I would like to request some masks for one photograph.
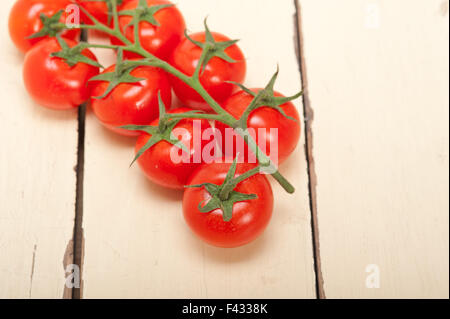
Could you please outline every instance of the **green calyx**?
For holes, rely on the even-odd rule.
[[[162,141],[165,141],[179,148],[184,151],[189,153],[189,151],[185,145],[173,135],[173,131],[177,125],[182,119],[175,120],[170,118],[170,114],[166,114],[166,109],[163,101],[159,91],[158,95],[160,119],[159,117],[159,126],[153,126],[129,125],[119,127],[122,129],[133,131],[140,131],[148,133],[151,137],[144,147],[139,150],[130,166],[132,166],[145,152],[158,143]]]
[[[66,27],[60,23],[61,18],[64,11],[60,10],[52,16],[48,16],[43,13],[40,14],[40,19],[43,25],[43,26],[40,31],[28,37],[28,39],[33,39],[42,37],[47,36],[54,37],[66,29]]]
[[[114,72],[104,73],[94,77],[88,81],[105,81],[110,83],[102,96],[92,97],[96,99],[101,99],[105,97],[110,94],[113,89],[122,83],[136,83],[145,80],[144,78],[139,78],[135,77],[130,74],[133,70],[141,65],[138,61],[133,61],[123,60],[123,50],[119,48],[118,54],[117,61]]]
[[[206,66],[212,58],[217,57],[222,59],[230,63],[236,63],[237,61],[231,58],[225,51],[229,47],[236,44],[240,40],[235,40],[219,42],[216,42],[207,24],[206,18],[204,22],[205,28],[205,42],[203,43],[192,39],[185,30],[185,35],[187,39],[199,47],[203,49],[201,58],[198,66],[196,72],[197,76],[202,67],[204,72]]]
[[[210,183],[186,186],[188,188],[200,188],[204,187],[211,196],[211,199],[207,200],[209,202],[204,201],[199,204],[198,209],[201,213],[209,213],[214,210],[219,209],[223,211],[223,220],[227,222],[231,221],[233,214],[233,208],[235,203],[257,199],[258,198],[256,194],[248,194],[240,193],[234,190],[238,184],[244,180],[244,177],[248,178],[256,173],[258,169],[250,171],[238,178],[235,178],[237,165],[237,157],[233,163],[222,185],[218,185]]]
[[[277,69],[276,73],[275,73],[266,87],[262,90],[257,93],[249,89],[243,85],[239,83],[235,82],[229,82],[237,86],[247,93],[254,97],[251,103],[247,108],[242,117],[236,123],[234,127],[235,128],[247,129],[247,123],[250,113],[259,108],[264,107],[268,107],[276,110],[286,118],[295,122],[299,122],[295,118],[288,116],[285,112],[281,107],[284,104],[292,101],[298,98],[303,95],[302,91],[293,96],[289,97],[279,97],[275,96],[274,87],[279,74],[279,70]]]
[[[175,5],[171,4],[153,5],[149,6],[146,0],[139,0],[138,6],[133,10],[124,10],[119,12],[119,16],[132,16],[132,20],[126,27],[130,26],[143,21],[147,22],[155,26],[160,26],[159,22],[155,19],[154,15],[159,11],[166,8],[174,6]]]
[[[71,67],[72,67],[79,63],[83,63],[97,67],[102,68],[102,65],[97,62],[98,61],[93,60],[82,54],[82,51],[90,46],[86,43],[81,43],[71,48],[69,46],[59,35],[55,37],[60,45],[62,50],[58,52],[55,52],[50,55],[53,57],[58,57],[62,59]]]

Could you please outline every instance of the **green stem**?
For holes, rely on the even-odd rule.
[[[96,48],[111,49],[115,50],[120,48],[123,46],[115,45],[106,45],[94,44],[86,43],[85,47],[86,46],[88,48]]]
[[[134,28],[134,47],[138,48],[141,47],[142,47],[141,44],[139,33],[139,21],[136,19],[133,26]]]
[[[251,177],[260,173],[261,171],[261,167],[259,166],[235,178],[233,181],[235,184],[236,185],[237,185],[247,179]]]
[[[274,168],[275,167],[273,163],[269,157],[263,152],[257,144],[253,137],[247,134],[241,130],[237,130],[237,132],[247,143],[253,153],[256,154],[256,157],[260,164],[262,169],[265,167],[270,168]],[[295,188],[277,169],[273,169],[275,172],[271,174],[283,188],[287,192],[291,194],[295,192]]]
[[[190,114],[183,113],[179,113],[181,114],[170,114],[169,118],[172,119],[203,119],[215,121],[221,121],[222,119],[222,117],[220,115],[214,114],[194,113]]]
[[[199,81],[200,72],[202,68],[202,66],[205,60],[208,53],[208,51],[203,49],[202,54],[199,60],[193,75],[192,78],[197,81]]]
[[[220,193],[219,194],[219,198],[224,201],[228,200],[231,194],[238,184],[246,180],[255,175],[260,174],[261,170],[261,166],[259,166],[255,168],[250,170],[243,174],[233,179],[232,179],[225,184],[224,184]]]
[[[122,33],[120,32],[119,17],[117,7],[117,0],[112,0],[113,19],[114,25],[114,30],[118,33]]]

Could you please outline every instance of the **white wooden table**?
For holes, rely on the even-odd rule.
[[[276,202],[273,221],[264,236],[247,247],[225,250],[207,246],[193,236],[183,221],[180,201],[183,194],[163,190],[149,183],[136,168],[128,169],[133,153],[133,140],[117,137],[100,126],[90,111],[86,115],[73,111],[59,113],[36,106],[25,92],[21,77],[22,57],[11,44],[7,30],[7,17],[14,0],[0,2],[0,41],[0,94],[3,102],[0,111],[2,147],[0,153],[0,298],[377,298],[449,298],[449,150],[449,64],[448,0],[298,0],[177,0],[191,31],[201,30],[204,17],[208,15],[211,28],[240,40],[250,65],[246,84],[251,87],[264,85],[279,64],[281,71],[277,89],[289,95],[305,87],[305,98],[295,103],[304,117],[305,128],[300,147],[281,170],[298,188],[294,196],[287,195],[274,183]],[[81,265],[82,289],[69,289],[65,286],[67,265]],[[112,63],[112,55],[98,51],[103,64]]]

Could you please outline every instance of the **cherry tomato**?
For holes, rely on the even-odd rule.
[[[205,146],[215,142],[214,137],[212,136],[199,143],[194,142],[195,135],[201,139],[205,129],[212,129],[208,121],[204,120],[199,120],[183,119],[175,127],[175,129],[182,129],[181,134],[178,138],[190,151],[187,157],[186,161],[180,161],[178,157],[174,159],[172,153],[175,149],[177,154],[182,154],[181,149],[166,141],[160,141],[144,153],[138,160],[139,165],[149,179],[155,183],[161,186],[173,189],[183,189],[193,171],[206,161],[202,155]],[[151,137],[148,133],[142,133],[137,141],[136,148],[136,153],[144,147]],[[167,113],[182,113],[191,111],[187,107],[173,110]],[[159,123],[159,118],[150,124],[156,127]],[[195,122],[199,124],[197,132]]]
[[[95,1],[91,0],[74,0],[77,4],[85,9],[95,18],[100,22],[106,25],[110,24],[112,22],[112,18],[113,17],[109,18],[109,10],[107,2],[111,0],[99,0]],[[80,11],[81,21],[86,24],[91,25],[94,24],[89,17],[81,9]],[[117,0],[118,5],[118,10],[120,11],[122,7],[126,2],[130,2],[132,0]]]
[[[234,203],[232,218],[229,222],[224,221],[223,217],[223,213],[221,209],[217,209],[207,213],[203,213],[199,211],[198,206],[201,202],[204,205],[210,200],[211,196],[205,188],[186,188],[183,200],[183,211],[186,222],[196,235],[209,244],[220,247],[231,248],[242,246],[251,242],[261,235],[268,225],[272,215],[273,207],[273,194],[270,184],[265,176],[261,175],[256,175],[236,185],[235,191],[240,193],[257,195],[257,199]],[[220,185],[223,183],[231,165],[226,163],[215,163],[211,164],[205,164],[195,171],[189,180],[189,185],[197,185],[205,183],[209,183]],[[252,169],[255,165],[246,163],[242,163],[237,165],[236,177]]]
[[[145,125],[151,122],[158,117],[159,113],[158,92],[160,92],[163,101],[166,107],[170,107],[172,99],[172,92],[170,83],[168,77],[165,72],[157,68],[144,66],[133,69],[130,74],[135,77],[144,79],[143,81],[132,83],[122,83],[117,86],[105,97],[100,99],[94,97],[103,96],[109,84],[108,82],[101,81],[93,81],[94,85],[92,91],[92,95],[91,104],[95,114],[102,124],[119,134],[127,136],[138,136],[138,133],[117,128],[120,126],[129,125]],[[112,73],[115,69],[115,64],[104,71],[103,73]]]
[[[277,110],[267,107],[262,107],[255,110],[250,114],[247,123],[249,129],[254,129],[249,131],[258,143],[261,148],[265,148],[266,154],[270,153],[270,157],[275,163],[282,164],[291,155],[298,145],[301,133],[300,117],[296,107],[289,102],[280,106],[287,115],[295,119],[296,121],[286,118]],[[253,100],[253,96],[243,91],[239,91],[232,96],[223,104],[223,108],[238,120]],[[248,147],[245,148],[244,153],[240,150],[236,150],[236,146],[239,145],[239,139],[242,143],[242,137],[233,138],[233,145],[225,145],[226,139],[225,137],[227,126],[221,123],[216,123],[216,128],[222,133],[223,148],[227,156],[235,157],[239,153],[248,160]],[[271,141],[273,145],[278,145],[278,159],[271,148]],[[265,130],[265,135],[258,132],[259,128]],[[275,92],[275,96],[281,97],[281,93]],[[261,89],[253,89],[255,93]],[[276,133],[269,129],[276,129]]]
[[[71,0],[18,0],[14,5],[10,13],[9,20],[9,28],[10,36],[15,45],[20,51],[25,52],[32,48],[35,44],[48,37],[43,37],[28,39],[28,37],[40,31],[43,25],[40,18],[40,14],[43,13],[48,16],[52,16],[61,10],[65,10],[67,6],[71,4]],[[71,29],[63,32],[63,37],[73,40],[78,40],[80,35],[80,29]],[[64,13],[59,21],[64,23],[66,20],[66,13]]]
[[[244,80],[246,73],[246,62],[243,54],[239,47],[235,44],[227,48],[224,52],[237,63],[230,63],[216,56],[210,60],[200,77],[200,81],[206,90],[217,102],[222,103],[236,91],[236,86],[230,83],[226,83],[226,81],[232,81],[240,83]],[[202,54],[202,48],[193,43],[188,39],[184,39],[175,50],[172,59],[172,65],[187,75],[193,75]],[[198,93],[177,78],[171,77],[174,90],[178,98],[188,107],[207,111],[212,109],[209,106]],[[198,42],[205,43],[205,31],[191,35],[192,39]],[[230,39],[223,35],[218,33],[212,33],[216,42],[230,41]]]
[[[153,25],[146,21],[139,22],[139,29],[140,41],[143,48],[160,59],[166,60],[170,57],[174,49],[179,43],[184,36],[185,26],[185,21],[180,11],[174,6],[158,10],[154,15],[155,20],[160,24],[157,26]],[[122,15],[119,19],[120,28],[128,39],[134,42],[134,27],[129,25],[132,20],[131,16]],[[127,10],[134,10],[139,5],[139,0],[133,0],[124,4],[121,8],[122,11]],[[147,0],[148,6],[171,4],[171,2],[164,0]],[[127,58],[136,58],[141,56],[126,51],[124,54]],[[111,42],[116,45],[122,45],[121,41],[112,36]]]
[[[74,108],[80,105],[88,100],[90,96],[90,86],[87,85],[88,80],[99,73],[99,68],[94,66],[83,63],[79,63],[71,67],[62,59],[58,57],[50,57],[51,53],[60,51],[61,47],[56,38],[50,38],[40,42],[31,49],[26,55],[23,70],[24,81],[26,88],[33,99],[38,103],[45,107],[58,110],[62,110]],[[90,50],[86,49],[81,53],[85,56],[95,61],[98,61]],[[75,46],[77,42],[65,40],[70,48]]]

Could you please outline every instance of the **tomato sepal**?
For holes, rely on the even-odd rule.
[[[143,78],[139,78],[135,77],[130,74],[133,70],[142,64],[132,62],[134,61],[123,60],[123,50],[121,47],[118,52],[117,61],[116,67],[114,72],[106,73],[101,74],[90,79],[89,81],[102,81],[109,82],[109,84],[103,95],[92,98],[96,99],[100,99],[104,98],[110,94],[114,88],[123,83],[135,83],[146,80]]]
[[[256,168],[242,175],[238,178],[235,178],[237,165],[237,158],[236,158],[230,168],[222,185],[218,185],[210,183],[206,183],[186,186],[186,188],[205,188],[207,192],[211,195],[211,198],[199,203],[198,210],[202,213],[209,213],[214,210],[219,209],[223,211],[223,220],[226,222],[230,222],[233,216],[233,208],[236,203],[245,201],[254,200],[259,197],[255,194],[246,194],[235,191],[236,186],[245,178],[248,178],[253,175],[260,169]]]
[[[158,126],[143,125],[127,125],[119,127],[119,128],[132,131],[140,131],[145,132],[152,136],[149,140],[137,153],[133,161],[130,166],[132,166],[145,152],[158,143],[162,141],[165,141],[179,148],[183,151],[189,153],[188,148],[179,140],[173,135],[173,131],[178,124],[183,119],[177,119],[175,120],[170,118],[170,114],[166,114],[166,109],[163,101],[162,100],[160,92],[158,92],[158,96],[160,117],[159,124]]]
[[[170,4],[152,5],[149,6],[146,0],[139,0],[138,6],[133,10],[123,10],[119,12],[119,16],[131,16],[133,17],[129,24],[125,28],[135,24],[139,24],[141,22],[147,22],[155,26],[160,26],[160,23],[155,19],[154,15],[160,10],[174,6],[174,4]]]
[[[289,97],[282,97],[276,96],[274,89],[275,84],[279,74],[279,70],[277,67],[277,70],[266,87],[258,92],[253,91],[246,87],[240,83],[229,81],[228,82],[233,84],[237,86],[245,92],[249,94],[254,97],[254,98],[243,114],[241,118],[236,122],[233,128],[247,129],[247,123],[250,113],[254,111],[259,108],[266,107],[274,109],[280,113],[284,117],[297,123],[298,123],[298,120],[292,117],[287,115],[285,111],[280,107],[286,103],[287,103],[297,99],[303,95],[303,91]]]
[[[185,30],[185,37],[191,42],[202,49],[202,55],[199,61],[194,77],[198,77],[201,69],[202,69],[202,75],[206,68],[205,67],[209,62],[212,58],[217,57],[226,61],[226,62],[233,63],[239,62],[229,56],[225,51],[228,48],[236,44],[240,40],[235,40],[216,42],[207,24],[207,19],[204,20],[205,32],[205,42],[200,42],[193,39],[188,35],[187,30]]]
[[[64,10],[60,10],[51,16],[47,16],[45,13],[41,13],[39,16],[43,26],[37,33],[31,35],[26,39],[34,39],[47,36],[54,37],[66,29],[67,26],[61,25],[60,21]]]
[[[54,57],[58,57],[62,59],[71,67],[72,67],[79,63],[83,63],[97,67],[102,68],[104,67],[98,62],[93,60],[82,54],[82,51],[90,47],[87,43],[81,43],[71,48],[64,39],[57,35],[56,37],[58,42],[61,47],[61,51],[52,53],[51,56]]]

